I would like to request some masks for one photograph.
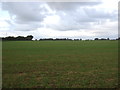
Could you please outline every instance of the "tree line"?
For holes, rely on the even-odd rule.
[[[0,38],[4,41],[32,41],[33,37],[32,35],[28,35],[27,37],[21,36],[16,37],[12,36],[11,36]],[[50,38],[40,38],[39,40],[35,39],[35,41],[39,41],[52,40],[56,41],[57,40],[57,41],[61,40],[72,41],[72,40],[77,41],[81,41],[83,39],[76,39],[62,38],[55,38],[57,39]],[[94,40],[110,40],[109,38],[94,38]],[[110,39],[113,40],[120,40],[120,36],[119,38],[114,39]],[[92,39],[86,39],[86,41],[90,40]]]
[[[38,41],[51,40],[67,40],[72,41],[70,40],[78,41],[82,41],[81,37],[80,39],[75,39],[63,38],[55,38],[57,39],[49,38],[42,38],[38,40],[37,39],[34,41]],[[120,37],[115,39],[103,38],[96,38],[93,40],[120,40]],[[86,39],[86,41],[92,40],[90,39]]]
[[[100,38],[96,38],[93,40],[110,40],[109,38],[105,39],[105,38],[98,39]],[[111,40],[120,40],[120,36],[119,38],[113,39]]]
[[[34,38],[33,37],[32,35],[28,35],[27,37],[21,36],[16,37],[10,36],[2,38],[0,38],[4,41],[30,41]]]

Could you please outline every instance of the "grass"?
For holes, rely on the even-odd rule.
[[[3,42],[3,55],[2,59],[3,69],[3,83],[2,87],[5,88],[113,88],[117,87],[118,83],[118,41],[12,41],[8,42]]]

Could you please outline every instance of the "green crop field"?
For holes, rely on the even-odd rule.
[[[3,78],[2,87],[5,88],[113,88],[117,87],[118,83],[118,41],[111,41],[105,40],[107,41],[5,41],[2,43],[3,47],[2,60],[3,73],[2,80]]]

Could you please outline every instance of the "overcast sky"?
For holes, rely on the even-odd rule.
[[[71,38],[94,39],[95,37],[102,38],[108,38],[106,37],[113,38],[117,38],[118,36],[118,0],[99,0],[99,2],[1,2],[0,5],[0,37],[13,36],[22,36],[33,35],[34,39],[45,38]]]

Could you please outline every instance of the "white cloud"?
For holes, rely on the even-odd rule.
[[[30,34],[34,35],[35,38],[48,37],[54,37],[52,38],[59,37],[78,38],[85,38],[90,37],[88,38],[101,37],[110,37],[112,38],[117,36],[118,32],[118,25],[117,27],[118,21],[117,23],[118,18],[117,1],[113,2],[115,0],[109,0],[111,1],[96,2],[98,3],[90,2],[75,2],[77,3],[72,2],[66,3],[68,2],[51,2],[47,3],[39,2],[40,3],[32,2],[28,2],[30,3],[25,2],[21,3],[22,2],[16,2],[18,3],[12,2],[11,3],[5,2],[0,4],[0,31],[2,31],[2,34],[0,34],[1,36],[5,36],[7,31],[8,35],[26,35]]]

